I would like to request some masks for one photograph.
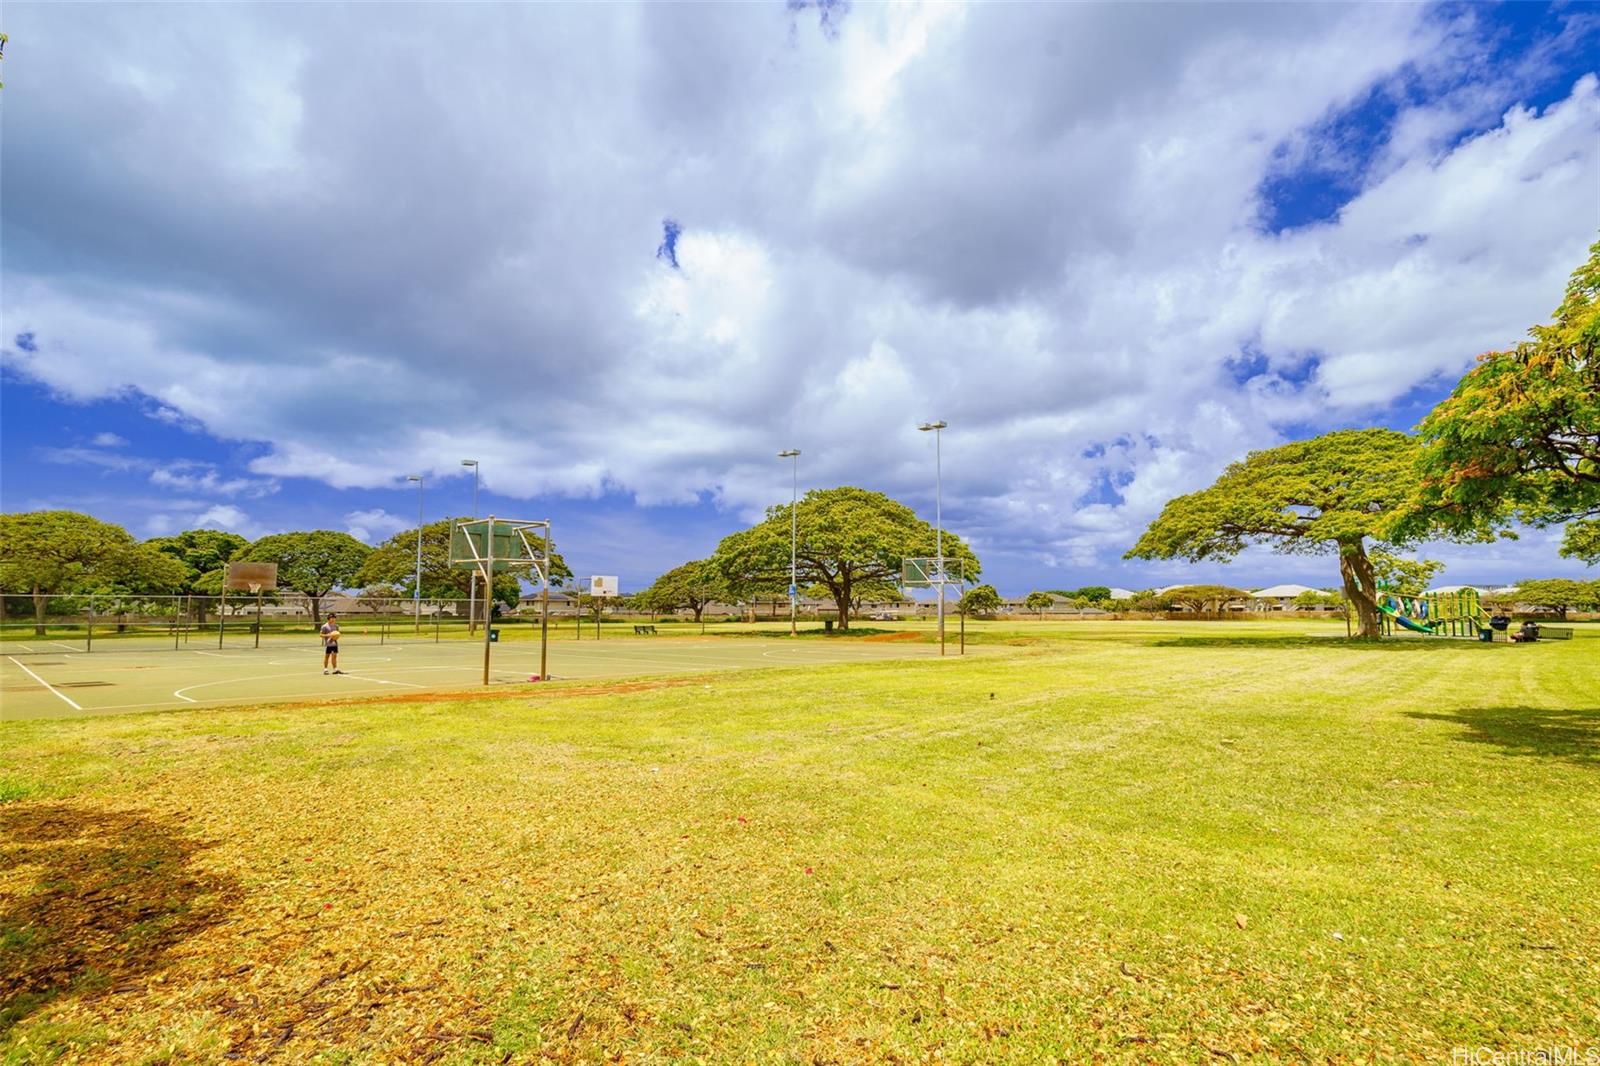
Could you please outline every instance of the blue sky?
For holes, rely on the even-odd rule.
[[[916,423],[944,417],[944,513],[1004,593],[1095,583],[1142,587],[1192,580],[1335,583],[1328,561],[1252,552],[1229,568],[1121,562],[1120,555],[1170,496],[1202,487],[1247,450],[1350,425],[1412,426],[1482,350],[1509,345],[1549,313],[1600,227],[1600,9],[1593,5],[804,5],[6,5],[4,74],[0,507],[84,510],[147,537],[201,526],[257,535],[289,529],[340,528],[373,542],[416,523],[418,470],[428,519],[471,511],[470,457],[482,461],[482,513],[549,519],[579,573],[615,573],[634,589],[788,498],[787,447],[801,448],[801,487],[860,483],[933,515],[933,445]],[[1452,582],[1582,573],[1556,556],[1554,531],[1488,547],[1429,546]]]

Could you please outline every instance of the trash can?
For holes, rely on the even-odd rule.
[[[823,619],[825,634],[831,634],[834,629],[834,619]]]
[[[488,635],[489,641],[492,643],[497,643],[499,638],[499,630],[491,628]]]

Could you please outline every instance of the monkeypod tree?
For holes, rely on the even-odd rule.
[[[144,592],[168,591],[182,585],[185,569],[172,558],[135,541],[122,527],[71,511],[38,511],[34,512],[0,514],[0,587],[30,593],[34,604],[36,634],[44,635],[47,600],[53,595],[116,587],[126,590]]]
[[[319,530],[268,535],[254,542],[233,557],[237,561],[276,562],[278,587],[291,589],[306,596],[310,604],[314,623],[321,624],[320,599],[334,589],[354,587],[359,572],[373,549],[343,532]]]
[[[153,538],[144,542],[147,547],[174,558],[186,569],[186,580],[176,591],[191,595],[219,595],[226,564],[250,543],[247,539],[237,534],[216,530],[198,529],[185,531],[174,536]],[[204,599],[193,602],[198,620],[203,622],[205,617]]]
[[[1031,591],[1024,600],[1024,606],[1028,609],[1034,610],[1041,620],[1044,610],[1054,606],[1055,598],[1051,593],[1040,591]]]
[[[1515,602],[1536,610],[1546,610],[1554,613],[1564,621],[1568,610],[1593,610],[1600,606],[1600,582],[1590,582],[1567,579],[1543,579],[1518,582],[1513,593],[1508,594]]]
[[[713,601],[726,601],[730,595],[727,579],[713,560],[698,560],[683,564],[662,575],[648,588],[639,593],[633,598],[638,607],[651,613],[672,613],[682,609],[691,610],[695,622],[701,622],[704,609]]]
[[[1003,604],[1002,598],[992,585],[985,584],[974,587],[962,595],[958,603],[958,609],[962,614],[978,616],[993,616]]]
[[[1258,452],[1230,465],[1211,488],[1173,499],[1125,557],[1150,559],[1231,560],[1249,544],[1262,544],[1284,554],[1336,554],[1345,594],[1355,609],[1358,638],[1378,638],[1377,579],[1367,548],[1369,540],[1386,549],[1404,546],[1389,526],[1413,493],[1417,442],[1405,434],[1385,429],[1340,431]],[[1452,531],[1460,538],[1482,539],[1485,527],[1480,521]]]
[[[1250,599],[1248,591],[1228,586],[1211,584],[1184,586],[1168,590],[1165,595],[1175,606],[1198,613],[1220,613],[1229,603]]]
[[[1401,517],[1402,527],[1470,531],[1484,521],[1517,519],[1539,525],[1600,516],[1600,243],[1594,244],[1588,260],[1574,272],[1553,323],[1532,327],[1529,339],[1508,350],[1487,352],[1420,424],[1419,491],[1415,503]]]
[[[935,555],[935,529],[908,508],[880,493],[847,486],[808,492],[799,503],[797,515],[797,581],[802,586],[813,584],[825,587],[837,606],[841,628],[847,628],[859,587],[899,582],[904,559]],[[720,543],[714,557],[736,595],[782,592],[790,582],[791,506],[783,505],[770,508],[764,521],[750,529],[730,535]],[[963,562],[967,580],[980,574],[979,560],[958,537],[946,530],[942,536],[945,560]]]

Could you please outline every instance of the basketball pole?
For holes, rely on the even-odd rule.
[[[492,578],[494,562],[494,541],[495,517],[489,516],[485,539],[486,543],[486,574],[485,581],[486,591],[485,602],[486,608],[492,597],[487,590],[492,589]],[[490,662],[492,629],[486,619],[484,632],[483,685],[488,686],[490,679]]]
[[[544,536],[543,585],[541,597],[541,639],[540,676],[541,680],[548,680],[548,666],[549,596],[551,575],[550,548],[551,542],[549,521],[545,525]]]

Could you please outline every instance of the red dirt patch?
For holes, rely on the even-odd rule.
[[[921,639],[922,634],[912,631],[902,631],[889,633],[877,634],[861,638],[863,642],[892,642],[913,641]]]

